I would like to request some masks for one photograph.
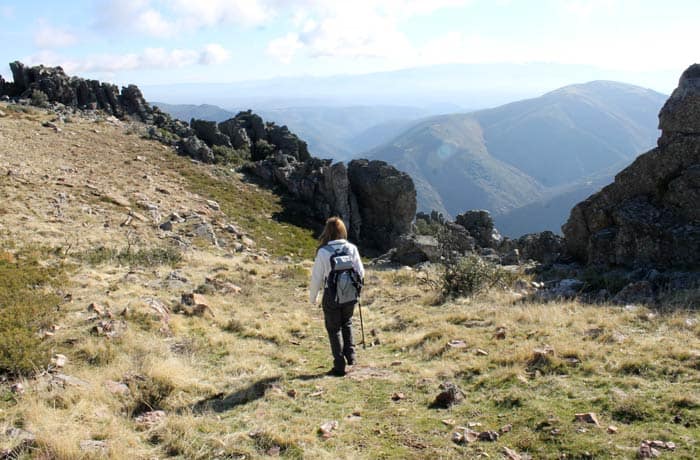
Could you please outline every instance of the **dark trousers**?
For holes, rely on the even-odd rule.
[[[345,371],[346,358],[348,362],[354,362],[355,358],[355,346],[352,331],[352,318],[354,310],[354,305],[348,305],[348,306],[336,308],[324,308],[324,314],[325,326],[328,333],[331,349],[334,360],[334,369],[340,371]]]

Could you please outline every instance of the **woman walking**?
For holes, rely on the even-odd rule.
[[[310,302],[315,306],[318,292],[323,288],[322,304],[326,329],[328,333],[333,360],[333,367],[328,375],[345,376],[345,366],[355,364],[356,358],[352,329],[352,317],[364,276],[364,269],[357,246],[347,241],[347,230],[342,220],[337,217],[331,217],[326,222],[325,227],[319,239],[319,244],[312,272],[310,287]]]

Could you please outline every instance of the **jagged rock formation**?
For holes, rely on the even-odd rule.
[[[346,167],[342,162],[333,164],[329,161],[312,158],[301,162],[293,156],[278,152],[264,160],[253,163],[249,170],[267,183],[280,185],[290,194],[306,203],[310,216],[319,221],[334,215],[340,216],[347,224],[350,237],[364,246],[381,250],[387,250],[396,245],[401,234],[409,233],[416,207],[415,188],[410,177],[381,161],[354,160]]]
[[[69,77],[61,67],[50,67],[40,66],[28,67],[20,62],[16,61],[9,64],[15,81],[11,88],[13,94],[8,95],[30,98],[33,91],[42,91],[47,97],[49,102],[55,102],[74,107],[99,109],[120,118],[126,115],[131,115],[146,123],[153,123],[153,110],[146,102],[141,92],[137,86],[133,85],[122,87],[121,92],[116,85],[100,82],[96,80],[88,80],[77,77]]]
[[[503,238],[495,227],[493,219],[490,213],[485,210],[471,210],[456,216],[455,222],[463,227],[475,238],[478,245],[483,248],[497,248],[502,243]]]
[[[574,207],[568,220],[562,228],[569,253],[588,264],[629,267],[652,267],[667,269],[698,267],[700,260],[700,150],[700,65],[694,64],[682,74],[677,88],[660,111],[658,124],[663,131],[656,148],[638,157],[636,161],[616,176],[614,182]]]
[[[348,176],[352,191],[359,205],[363,231],[360,241],[378,248],[389,248],[395,246],[400,235],[410,232],[412,223],[417,210],[416,191],[413,181],[409,175],[382,161],[354,160],[348,164]]]
[[[271,122],[265,123],[261,117],[249,110],[240,112],[234,117],[220,123],[202,120],[192,119],[190,125],[196,135],[210,147],[221,146],[235,149],[243,152],[245,157],[250,158],[254,161],[261,161],[280,152],[283,156],[290,156],[299,161],[305,161],[311,158],[306,143],[300,139],[285,126],[279,126]]]

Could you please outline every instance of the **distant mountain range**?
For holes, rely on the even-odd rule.
[[[387,142],[415,123],[420,119],[436,113],[426,108],[399,106],[309,106],[303,107],[269,108],[249,107],[265,119],[281,125],[287,125],[289,129],[307,142],[311,153],[316,157],[329,158],[339,161],[347,160],[363,152]],[[233,117],[241,110],[247,110],[248,107],[233,108],[229,110],[210,104],[195,105],[189,104],[173,104],[154,102],[158,107],[175,117],[187,121],[193,118],[220,122]]]
[[[583,65],[548,63],[534,63],[444,64],[365,74],[314,77],[310,76],[281,77],[262,80],[225,83],[201,83],[140,85],[147,100],[178,104],[214,104],[227,109],[234,107],[250,108],[256,111],[289,107],[332,106],[338,107],[359,106],[394,106],[423,107],[435,114],[462,112],[492,107],[514,101],[538,96],[554,88],[559,88],[574,82],[601,80],[623,81],[670,91],[678,79],[676,72],[624,72]],[[236,75],[220,75],[222,80],[231,80]]]
[[[443,115],[424,120],[384,145],[368,152],[367,156],[387,161],[410,174],[417,184],[419,209],[425,211],[436,210],[453,216],[468,209],[483,208],[491,211],[507,235],[515,236],[528,232],[548,229],[558,232],[571,207],[600,185],[608,182],[611,176],[642,152],[654,145],[657,137],[657,113],[667,97],[654,91],[627,84],[607,81],[595,81],[590,83],[568,86],[548,93],[540,97],[511,103],[500,107],[464,114]]]
[[[411,106],[349,106],[251,107],[265,119],[286,125],[308,143],[311,155],[340,161],[360,156],[384,160],[411,174],[417,187],[419,211],[436,210],[451,217],[469,209],[489,209],[494,215],[498,226],[505,235],[514,236],[547,229],[557,232],[574,204],[596,191],[639,154],[654,145],[657,137],[657,113],[667,97],[660,93],[633,85],[609,81],[594,81],[589,83],[566,86],[537,97],[473,112],[434,116],[434,109]],[[154,103],[183,121],[193,118],[222,121],[249,107],[237,106],[227,109],[208,104],[194,105]]]

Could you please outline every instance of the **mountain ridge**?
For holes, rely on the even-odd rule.
[[[570,85],[550,91],[539,97],[517,101],[497,107],[468,113],[444,115],[429,118],[408,129],[388,143],[366,153],[372,158],[383,159],[405,170],[423,184],[419,189],[419,211],[437,210],[451,216],[472,208],[487,208],[497,217],[537,201],[551,199],[558,189],[599,174],[613,166],[627,164],[640,152],[654,143],[657,135],[656,114],[666,97],[651,90],[624,83],[598,80],[581,84]],[[462,158],[461,162],[442,165],[451,169],[441,174],[437,167],[441,153],[447,151]],[[521,226],[531,231],[551,230],[558,233],[566,216],[562,214],[560,224],[552,229],[551,220],[547,227]],[[563,213],[566,206],[576,204],[572,197],[561,205]],[[455,125],[460,125],[472,127],[456,133]],[[510,235],[522,234],[516,225]],[[461,175],[456,175],[454,168],[463,170]],[[505,192],[506,200],[500,195]]]

